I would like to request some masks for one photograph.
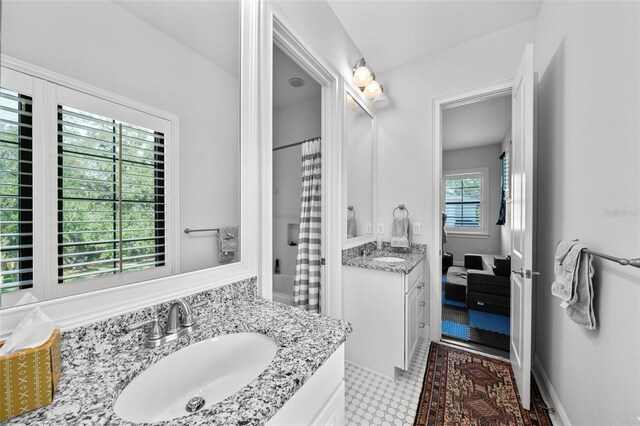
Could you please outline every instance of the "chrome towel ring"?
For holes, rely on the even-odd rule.
[[[401,210],[405,212],[406,213],[406,217],[404,218],[408,218],[409,216],[409,212],[407,208],[406,208],[404,204],[399,204],[393,211],[393,216],[395,219],[396,215],[396,211],[398,210]]]

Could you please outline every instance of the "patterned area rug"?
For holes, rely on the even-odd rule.
[[[531,410],[527,411],[521,407],[514,377],[509,363],[473,353],[452,348],[432,342],[414,426],[423,425],[433,426],[456,425],[484,426],[513,425],[551,426],[551,422],[544,408],[544,403],[532,378],[531,393]]]

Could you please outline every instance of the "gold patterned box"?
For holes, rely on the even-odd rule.
[[[60,335],[60,330],[56,328],[48,341],[40,347],[24,350],[5,356],[0,357],[0,421],[13,417],[49,404],[52,402],[55,389],[61,374]],[[5,342],[0,340],[0,346]]]

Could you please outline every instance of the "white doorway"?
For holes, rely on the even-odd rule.
[[[296,268],[296,259],[299,245],[300,217],[300,203],[302,192],[302,145],[307,141],[321,138],[322,113],[321,86],[306,72],[279,48],[274,45],[273,52],[273,102],[272,113],[273,123],[272,148],[273,160],[273,300],[284,304],[293,305],[294,284]]]
[[[534,216],[535,206],[536,153],[535,144],[535,82],[533,68],[533,45],[526,45],[516,76],[513,80],[493,84],[434,100],[434,182],[439,182],[442,171],[442,113],[448,106],[470,102],[504,93],[512,93],[512,160],[511,241],[510,308],[510,345],[509,356],[523,407],[529,410],[532,346],[532,307],[533,303],[532,288],[535,275],[534,242],[536,233]],[[430,316],[432,341],[440,341],[442,337],[442,300],[441,281],[442,228],[440,220],[434,220],[433,226],[434,236],[433,245],[441,249],[431,250],[430,260],[432,268],[430,295],[431,309]],[[433,193],[433,218],[441,218],[440,201],[442,197],[442,187]]]
[[[442,250],[442,276],[443,296],[441,325],[443,340],[456,345],[497,355],[508,357],[510,328],[510,270],[508,266],[511,247],[506,211],[509,198],[505,186],[509,183],[506,164],[510,152],[512,111],[511,90],[502,93],[445,105],[442,114],[442,175],[440,183],[443,195],[440,204],[443,215]]]
[[[338,83],[340,77],[330,65],[325,62],[273,3],[261,3],[261,18],[260,57],[258,63],[260,71],[259,85],[260,99],[260,110],[264,112],[259,118],[260,150],[254,154],[259,155],[261,208],[260,217],[260,246],[259,279],[262,297],[273,299],[274,256],[273,249],[273,230],[274,226],[273,207],[273,147],[273,61],[274,47],[278,48],[321,87],[320,129],[321,143],[322,169],[321,195],[322,203],[321,235],[323,260],[320,274],[322,278],[320,286],[320,311],[327,316],[341,317],[341,245],[342,241],[341,178],[341,166],[340,147],[342,142],[337,123],[341,96]]]

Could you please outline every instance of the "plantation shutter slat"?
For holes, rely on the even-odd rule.
[[[58,282],[64,283],[130,271],[157,267],[165,264],[164,168],[164,135],[153,130],[60,105],[58,109]]]
[[[0,269],[1,275],[0,294],[33,287],[33,235],[32,140],[32,99],[28,96],[5,89],[0,87]]]

